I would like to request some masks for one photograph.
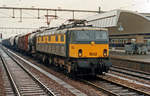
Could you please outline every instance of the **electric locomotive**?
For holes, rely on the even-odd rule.
[[[77,21],[71,24],[67,25],[63,25],[58,28],[54,28],[48,29],[36,35],[36,46],[35,46],[37,54],[42,57],[43,62],[48,65],[54,65],[59,68],[64,69],[68,73],[72,75],[92,75],[101,74],[104,72],[108,72],[109,68],[111,64],[109,60],[109,43],[108,30],[104,28],[96,28],[85,24],[85,21],[79,20],[77,20]]]

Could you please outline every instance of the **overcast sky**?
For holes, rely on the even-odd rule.
[[[0,0],[0,6],[4,6],[2,5],[8,6],[25,7],[29,7],[33,6],[37,7],[52,8],[56,8],[61,7],[61,8],[78,9],[82,9],[97,10],[97,9],[100,5],[102,8],[102,10],[109,10],[121,8],[126,9],[130,9],[139,11],[143,11],[148,12],[150,11],[150,6],[149,9],[147,9],[150,4],[149,0]]]
[[[150,13],[150,0],[0,0],[0,7],[4,6],[9,7],[26,7],[48,8],[55,8],[72,9],[76,9],[81,10],[79,9],[86,10],[98,10],[98,7],[101,7],[101,10],[107,11],[117,9],[122,9],[136,11],[141,12],[145,12]],[[37,28],[41,26],[45,26],[46,24],[46,20],[45,19],[39,20],[35,20],[29,19],[31,20],[24,20],[24,18],[22,23],[19,22],[18,23],[19,19],[13,19],[9,18],[9,19],[0,18],[0,27],[32,27]],[[14,33],[17,34],[21,31],[21,32],[32,31],[30,30],[12,30],[0,29],[1,33],[3,31],[5,37],[7,37],[13,35]],[[60,23],[64,22],[62,19],[63,17],[64,21],[66,18],[64,17],[68,17],[72,15],[69,13],[62,13],[60,14],[61,19],[56,20],[53,20],[51,26],[55,26],[60,25]],[[4,17],[5,16],[7,17],[11,15],[12,17],[12,11],[0,10],[0,17]],[[26,16],[35,16],[35,12],[25,11],[23,15]],[[85,17],[89,15],[88,13],[86,14],[77,14],[76,17]],[[40,14],[44,16],[45,13],[42,13]],[[17,13],[16,14],[17,16]]]

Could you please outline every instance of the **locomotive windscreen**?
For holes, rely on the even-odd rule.
[[[108,41],[108,35],[107,31],[93,30],[75,30],[71,32],[71,41],[72,43],[82,41],[86,42],[84,41]]]

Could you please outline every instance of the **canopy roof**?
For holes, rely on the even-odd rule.
[[[108,34],[113,35],[127,35],[134,34],[132,35],[136,34],[139,35],[150,34],[150,19],[147,17],[141,14],[134,12],[123,10],[113,10],[115,11],[105,12],[107,13],[96,14],[96,15],[89,18],[88,19],[88,23],[93,25],[97,27],[104,27],[108,28],[110,33]]]

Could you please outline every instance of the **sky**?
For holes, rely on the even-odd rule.
[[[104,10],[111,10],[120,8],[134,10],[140,11],[144,11],[146,12],[150,11],[150,9],[147,9],[150,4],[150,1],[148,0],[0,0],[0,6],[6,5],[5,6],[23,7],[30,7],[34,6],[34,7],[51,8],[56,8],[61,7],[61,8],[78,9],[82,9],[97,10],[100,5],[103,11]]]
[[[150,13],[150,0],[0,0],[0,7],[4,6],[9,7],[25,7],[32,8],[30,7],[39,8],[56,8],[69,9],[88,10],[98,10],[98,7],[101,7],[101,10],[105,11],[109,11],[117,9],[121,9],[126,10],[136,11],[142,13]],[[41,26],[46,26],[46,19],[39,20],[37,19],[23,19],[23,22],[19,22],[19,19],[5,18],[0,18],[0,27],[18,27],[33,28],[37,28]],[[3,33],[3,35],[5,38],[16,34],[23,33],[31,32],[32,30],[27,29],[29,30],[13,29],[0,29],[0,33]],[[64,22],[65,22],[66,19],[71,18],[72,14],[70,13],[58,13],[59,17],[60,18],[56,20],[52,20],[50,26],[57,26]],[[1,10],[0,8],[0,17],[5,17],[12,16],[12,11],[10,10]],[[24,11],[23,16],[27,17],[30,16],[37,16],[37,12]],[[75,15],[77,19],[78,18],[80,17],[85,18],[94,14],[88,13],[83,13],[85,14],[79,13]],[[40,15],[44,18],[45,13],[44,12],[42,13],[41,11]],[[15,15],[19,16],[19,12],[16,12]],[[52,14],[54,13],[50,12],[48,13]]]

